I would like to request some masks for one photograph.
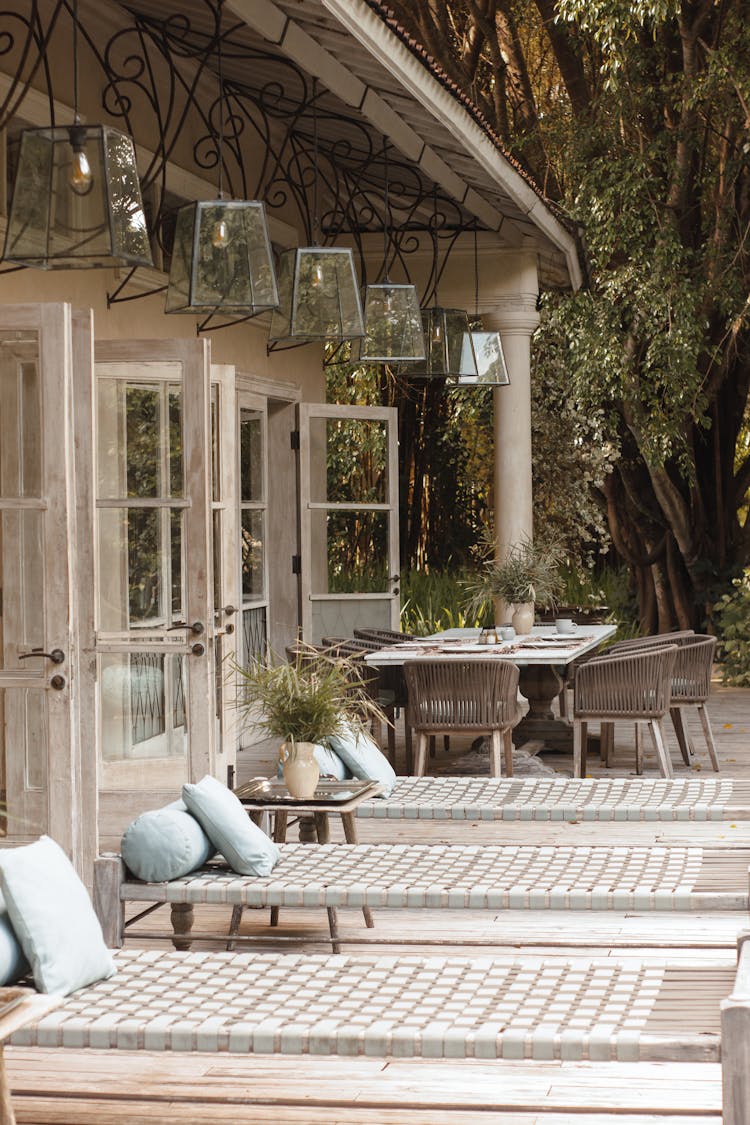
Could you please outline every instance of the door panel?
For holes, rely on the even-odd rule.
[[[3,834],[7,843],[20,843],[48,832],[81,867],[83,836],[73,786],[80,773],[77,708],[71,705],[70,682],[75,679],[78,661],[71,591],[76,580],[74,476],[74,445],[72,423],[73,318],[68,305],[0,306],[0,757],[2,777]],[[88,376],[85,348],[80,350],[78,376],[85,384]],[[82,321],[83,333],[90,332],[90,325]]]
[[[176,796],[183,781],[197,779],[215,769],[214,634],[209,482],[210,472],[209,351],[206,341],[97,342],[96,350],[96,640],[101,788],[106,822],[116,806],[129,810],[152,806],[164,795]]]
[[[302,529],[303,630],[305,639],[318,644],[323,636],[348,636],[359,626],[399,628],[398,558],[397,414],[396,409],[300,404],[300,466]]]

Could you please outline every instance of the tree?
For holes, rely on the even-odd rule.
[[[750,377],[750,260],[748,249],[750,210],[750,30],[742,0],[457,0],[388,0],[398,18],[472,98],[505,145],[581,226],[590,257],[591,285],[585,292],[550,300],[540,334],[541,351],[566,352],[566,376],[575,410],[598,419],[602,444],[613,452],[613,463],[600,489],[614,546],[631,569],[638,588],[641,622],[645,629],[704,624],[713,602],[747,560],[750,526],[744,519],[750,478],[746,418]]]

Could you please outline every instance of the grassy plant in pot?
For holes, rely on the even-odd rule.
[[[236,665],[238,703],[244,719],[250,727],[280,740],[279,756],[286,784],[291,796],[306,800],[313,796],[319,779],[319,767],[314,755],[315,747],[330,735],[342,732],[347,727],[361,730],[369,718],[385,719],[367,689],[367,670],[358,659],[329,656],[310,646],[300,646],[292,662],[280,663],[254,661],[247,665]]]
[[[480,567],[475,577],[466,582],[469,612],[480,612],[488,602],[500,601],[513,608],[511,623],[519,635],[528,634],[533,626],[535,605],[553,608],[563,583],[560,571],[562,552],[558,544],[540,541],[534,542],[526,538],[511,546],[501,561],[494,558],[495,543],[490,532],[483,537]]]

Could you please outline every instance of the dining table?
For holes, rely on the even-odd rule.
[[[411,660],[496,660],[511,661],[519,667],[519,690],[528,702],[528,711],[514,729],[514,744],[531,752],[550,750],[572,753],[572,725],[553,711],[553,704],[563,687],[565,671],[569,664],[594,651],[615,634],[616,624],[579,625],[570,633],[559,633],[555,625],[536,625],[531,633],[517,636],[512,639],[488,643],[482,630],[475,628],[453,628],[422,638],[400,642],[366,654],[364,658],[368,664],[378,668],[399,667]]]

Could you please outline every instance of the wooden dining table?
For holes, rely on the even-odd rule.
[[[553,702],[563,687],[565,669],[571,662],[597,649],[616,632],[616,624],[580,625],[571,633],[559,634],[554,625],[535,626],[531,633],[496,643],[481,643],[481,630],[454,628],[417,640],[401,642],[366,654],[364,658],[368,664],[381,668],[400,666],[411,660],[509,660],[520,668],[520,691],[528,702],[528,712],[514,730],[514,743],[535,752],[541,749],[572,752],[572,726],[566,719],[558,717],[553,710]]]

